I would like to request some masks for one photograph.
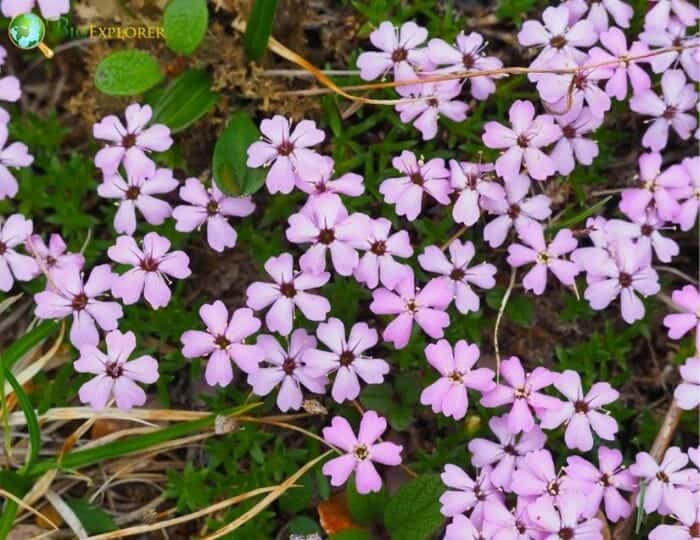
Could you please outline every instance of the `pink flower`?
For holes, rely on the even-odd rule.
[[[185,181],[185,185],[179,189],[179,197],[190,204],[177,206],[173,211],[172,215],[176,222],[175,229],[181,232],[190,232],[206,223],[207,227],[207,241],[210,247],[216,251],[221,252],[236,245],[237,235],[235,229],[229,224],[228,217],[246,217],[254,211],[255,207],[251,197],[228,197],[221,192],[214,182],[208,190],[197,178],[190,178]]]
[[[347,276],[351,275],[359,263],[359,256],[355,248],[369,233],[370,219],[367,215],[360,213],[349,214],[338,196],[333,193],[324,196],[312,198],[301,211],[289,217],[286,238],[293,243],[312,243],[311,247],[300,258],[300,266],[303,271],[318,274],[326,270],[326,253],[330,252],[333,267],[340,275]]]
[[[407,271],[403,279],[396,285],[395,292],[380,288],[373,291],[373,301],[369,307],[372,312],[380,315],[398,315],[385,329],[382,336],[385,341],[393,342],[397,350],[407,346],[410,337],[414,320],[431,337],[437,339],[443,337],[443,331],[449,324],[449,316],[445,311],[451,300],[451,289],[449,283],[440,279],[434,279],[428,282],[420,291],[416,291],[414,276],[412,271]]]
[[[95,165],[102,170],[105,175],[111,175],[116,173],[119,166],[126,156],[132,155],[134,160],[142,162],[146,159],[146,153],[166,151],[171,147],[173,140],[170,135],[170,130],[165,124],[157,124],[147,128],[146,127],[152,117],[152,108],[148,105],[141,106],[135,103],[128,106],[125,111],[126,127],[122,124],[120,119],[114,115],[107,116],[93,126],[93,135],[96,139],[107,141],[108,145],[97,153],[95,157]]]
[[[151,160],[141,153],[127,153],[124,159],[124,168],[127,176],[126,180],[116,171],[112,174],[105,177],[103,183],[98,186],[98,195],[105,198],[118,200],[118,208],[114,220],[114,225],[116,233],[124,233],[132,236],[136,229],[136,209],[138,209],[149,224],[160,225],[171,215],[172,211],[170,204],[153,196],[168,193],[178,187],[178,181],[174,178],[171,170],[162,168],[156,170],[155,165]]]
[[[18,188],[18,184],[16,179],[9,169],[9,167],[16,168],[27,167],[31,165],[34,160],[33,156],[28,153],[28,147],[23,143],[17,141],[6,146],[8,135],[7,123],[0,123],[0,200],[13,197],[17,194]]]
[[[636,241],[636,247],[645,253],[645,264],[650,265],[652,261],[652,249],[661,262],[670,262],[673,257],[679,254],[680,249],[677,243],[670,238],[663,236],[660,232],[665,228],[665,222],[659,219],[655,211],[647,211],[644,215],[629,221],[614,219],[609,220],[605,225],[606,231],[613,238],[624,238]]]
[[[645,153],[639,157],[640,187],[626,189],[622,192],[620,206],[620,210],[633,219],[643,215],[650,207],[656,209],[660,218],[667,221],[673,221],[680,212],[680,206],[676,198],[683,190],[687,190],[689,179],[686,169],[681,165],[672,165],[661,173],[662,157],[659,153]]]
[[[450,518],[471,509],[470,519],[477,524],[481,524],[483,520],[484,509],[487,502],[503,502],[503,494],[491,483],[491,471],[489,467],[482,468],[474,480],[461,468],[452,464],[446,464],[441,475],[442,482],[449,488],[440,498],[441,513]]]
[[[355,483],[358,493],[363,494],[380,491],[382,484],[382,480],[374,466],[374,462],[390,466],[398,466],[401,462],[402,446],[389,442],[376,442],[386,430],[388,422],[374,411],[368,411],[363,414],[357,437],[346,419],[338,416],[333,417],[330,426],[323,428],[323,436],[325,441],[346,453],[325,463],[322,468],[323,474],[330,477],[330,484],[337,487],[344,484],[352,473],[355,472]]]
[[[458,514],[453,517],[451,522],[447,525],[443,539],[444,540],[482,540],[488,537],[483,534],[482,527],[476,527],[471,519],[462,514]]]
[[[552,384],[558,375],[540,366],[530,373],[525,373],[519,358],[513,356],[501,362],[501,374],[506,384],[500,383],[490,392],[481,399],[481,404],[486,407],[496,407],[512,403],[512,407],[507,416],[508,429],[514,434],[521,432],[530,432],[535,426],[533,412],[539,416],[549,409],[560,406],[560,401],[539,391]]]
[[[320,159],[315,163],[315,167],[305,169],[302,173],[297,173],[295,182],[297,187],[311,197],[321,196],[328,193],[342,194],[347,196],[356,197],[363,194],[365,190],[364,182],[362,176],[354,173],[346,173],[335,179],[331,179],[334,173],[334,160],[327,156],[320,156]]]
[[[619,393],[606,382],[599,382],[592,385],[588,393],[584,397],[579,374],[572,370],[566,370],[554,380],[554,386],[570,401],[562,403],[557,407],[546,411],[542,417],[541,426],[545,429],[553,429],[562,424],[566,425],[565,442],[568,448],[589,451],[593,446],[592,428],[598,436],[606,440],[613,440],[618,430],[617,421],[601,408],[618,399]]]
[[[260,335],[257,340],[257,347],[263,350],[264,355],[259,367],[249,373],[247,381],[252,387],[253,393],[259,396],[264,396],[268,394],[279,384],[280,386],[276,402],[279,409],[283,412],[300,409],[303,401],[301,385],[317,394],[324,394],[327,381],[326,376],[317,376],[314,370],[309,367],[304,360],[305,354],[316,346],[315,338],[302,329],[297,329],[291,334],[288,351],[284,349],[274,336],[267,335]]]
[[[700,528],[700,503],[696,494],[694,503],[695,503],[694,513],[686,515],[675,525],[659,525],[652,530],[647,538],[650,540],[691,540],[698,537],[697,533]]]
[[[183,345],[182,354],[187,358],[208,357],[205,373],[206,382],[211,386],[227,386],[234,378],[231,362],[235,363],[244,373],[250,373],[257,369],[258,365],[264,358],[263,350],[259,346],[246,344],[244,341],[260,329],[261,323],[249,308],[241,308],[234,311],[230,318],[226,307],[222,301],[218,300],[211,304],[205,304],[200,307],[199,314],[207,327],[207,331],[188,330],[180,337]]]
[[[531,451],[519,461],[517,470],[514,471],[510,488],[524,501],[529,502],[542,498],[558,501],[565,495],[565,480],[557,471],[550,451],[546,449]]]
[[[404,176],[386,179],[381,184],[379,190],[387,204],[396,204],[396,213],[401,216],[405,216],[410,221],[414,221],[421,212],[424,194],[431,196],[441,204],[446,205],[450,202],[449,196],[450,190],[449,179],[449,171],[445,168],[443,159],[439,158],[432,159],[425,163],[421,160],[417,160],[415,154],[409,151],[403,151],[400,156],[393,158],[392,163],[393,167],[405,175]]]
[[[84,264],[84,258],[81,254],[67,252],[67,247],[62,237],[55,233],[50,235],[48,247],[44,242],[40,235],[36,234],[30,236],[25,242],[25,246],[28,252],[32,254],[40,263],[40,268],[51,274],[55,271],[64,269],[70,267],[74,267],[80,270]]]
[[[171,298],[171,293],[168,283],[168,276],[177,279],[184,279],[190,276],[189,257],[181,250],[169,252],[171,245],[169,239],[152,232],[145,235],[142,243],[143,249],[139,248],[135,240],[129,236],[122,236],[118,237],[115,244],[108,249],[108,256],[117,263],[130,265],[134,267],[125,273],[117,277],[112,287],[112,294],[123,301],[127,306],[136,303],[143,296],[153,309],[157,309],[167,306]]]
[[[594,116],[589,108],[584,106],[580,103],[573,104],[569,111],[561,115],[555,115],[554,118],[561,127],[562,131],[562,137],[556,143],[550,155],[560,173],[564,175],[572,174],[577,161],[584,165],[591,165],[600,152],[597,142],[584,136],[598,129],[602,123],[602,117]]]
[[[445,280],[449,281],[457,309],[462,313],[467,313],[471,311],[478,311],[480,307],[480,300],[477,294],[472,290],[472,284],[484,289],[489,289],[495,287],[495,280],[494,276],[497,270],[494,265],[487,263],[482,263],[469,267],[475,253],[475,249],[473,243],[469,241],[462,243],[456,238],[449,244],[450,262],[441,249],[436,246],[426,246],[424,253],[418,257],[419,263],[424,270],[443,275]]]
[[[70,9],[70,0],[2,0],[1,10],[5,17],[11,17],[32,11],[35,5],[38,4],[42,17],[50,20],[57,19],[62,15],[69,13]]]
[[[361,78],[365,80],[373,80],[384,75],[393,68],[394,80],[411,80],[417,78],[415,71],[430,67],[425,49],[417,48],[424,43],[429,35],[427,30],[411,21],[404,23],[399,29],[388,21],[384,21],[370,35],[370,41],[381,52],[371,51],[362,53],[357,60]]]
[[[537,223],[528,223],[518,228],[519,237],[527,246],[516,243],[509,245],[507,263],[516,268],[531,263],[535,264],[525,276],[523,280],[524,289],[540,295],[544,292],[547,282],[547,269],[551,271],[561,283],[571,287],[574,283],[576,276],[580,270],[577,264],[571,261],[563,259],[562,256],[574,250],[578,244],[570,229],[560,229],[549,245],[545,244],[543,228]]]
[[[683,520],[687,519],[694,515],[695,510],[690,489],[696,489],[699,480],[697,468],[684,468],[688,463],[688,456],[682,452],[679,448],[674,446],[666,450],[663,460],[658,464],[650,454],[643,452],[637,454],[636,461],[629,469],[630,473],[639,478],[645,485],[643,507],[646,513],[658,512],[663,515],[674,514]],[[641,497],[637,504],[642,504]]]
[[[468,36],[462,31],[456,36],[455,45],[451,45],[440,39],[431,39],[428,45],[428,56],[433,64],[445,66],[439,70],[449,72],[476,71],[488,71],[498,69],[504,65],[497,57],[484,56],[483,51],[486,46],[482,35],[476,32],[471,32]],[[496,91],[494,76],[469,77],[470,91],[473,97],[478,100],[484,100]]]
[[[628,48],[627,41],[624,33],[618,27],[612,27],[608,30],[601,32],[599,39],[606,50],[596,47],[590,50],[591,63],[596,64],[618,60],[618,64],[613,66],[614,71],[606,83],[605,90],[609,97],[614,97],[621,102],[627,97],[628,88],[627,79],[630,82],[634,96],[651,88],[651,80],[649,76],[639,65],[638,61],[629,60],[629,58],[641,56],[649,52],[645,44],[640,41],[636,41]]]
[[[673,291],[672,296],[673,302],[680,308],[681,312],[667,315],[662,322],[668,329],[668,334],[671,339],[680,339],[689,332],[695,330],[695,347],[700,350],[700,294],[695,286],[686,284],[683,288]]]
[[[4,101],[15,102],[19,100],[22,94],[19,79],[14,76],[6,76],[4,77],[0,77],[0,100]],[[10,114],[2,107],[0,107],[0,122],[6,124],[10,121]],[[6,60],[7,52],[5,48],[0,45],[0,66],[4,65]],[[6,1],[8,0],[3,0],[3,5]],[[23,0],[14,0],[18,2]]]
[[[123,315],[122,306],[117,302],[97,300],[99,296],[111,289],[115,276],[107,263],[93,268],[87,280],[84,284],[80,269],[74,266],[55,271],[52,276],[55,290],[48,289],[34,296],[36,317],[43,319],[62,319],[72,314],[73,320],[70,332],[70,341],[77,349],[83,345],[97,345],[99,341],[97,326],[107,332],[117,329],[117,322]]]
[[[513,434],[508,427],[508,415],[498,417],[494,416],[489,421],[489,427],[498,439],[498,443],[486,439],[476,438],[470,441],[468,447],[469,451],[472,455],[471,461],[473,466],[478,467],[491,466],[491,480],[495,487],[510,491],[513,473],[517,467],[521,464],[523,457],[530,453],[543,448],[546,441],[546,437],[543,431],[536,426],[527,433]]]
[[[280,115],[276,115],[271,119],[263,119],[260,125],[260,130],[263,135],[262,140],[253,143],[247,150],[247,166],[255,168],[263,166],[271,166],[266,177],[266,185],[269,192],[273,194],[279,192],[286,194],[290,193],[294,187],[297,173],[301,173],[306,170],[313,170],[318,166],[321,156],[309,148],[322,142],[325,138],[325,133],[316,127],[315,121],[305,120],[299,122],[291,132],[291,121]]]
[[[621,238],[617,243],[615,253],[611,256],[594,261],[594,267],[587,268],[589,275],[589,284],[584,294],[584,298],[588,301],[592,309],[597,310],[605,309],[619,294],[621,298],[621,311],[623,319],[630,324],[643,318],[645,313],[644,305],[636,293],[646,297],[658,293],[660,289],[657,272],[644,261],[646,254],[631,241]],[[595,276],[594,281],[590,279],[591,275]]]
[[[501,246],[506,238],[509,230],[514,225],[519,228],[527,223],[533,223],[548,218],[551,214],[550,204],[551,200],[543,194],[527,197],[530,186],[530,180],[526,175],[522,174],[505,183],[505,197],[495,199],[487,198],[483,199],[485,208],[491,213],[499,216],[484,226],[484,238],[492,248]]]
[[[700,358],[696,357],[692,357],[687,359],[684,365],[679,368],[682,378],[682,382],[676,388],[674,392],[674,397],[682,409],[689,410],[696,409],[700,404]]]
[[[583,516],[586,500],[584,494],[572,493],[560,498],[556,503],[550,498],[542,497],[528,507],[528,513],[530,517],[537,525],[542,532],[542,540],[557,540],[561,539],[578,540],[602,540],[602,522],[597,519],[587,519]]]
[[[468,388],[484,393],[491,390],[494,386],[493,380],[494,372],[488,368],[473,369],[479,357],[480,352],[478,347],[463,340],[458,341],[454,347],[454,353],[448,341],[443,339],[434,344],[428,345],[425,349],[425,354],[428,361],[439,373],[441,377],[422,391],[420,399],[421,404],[431,406],[434,413],[441,413],[456,420],[464,419],[468,406]]]
[[[330,318],[328,322],[319,324],[316,331],[318,339],[328,347],[331,351],[324,351],[316,349],[309,349],[304,356],[304,361],[309,370],[315,370],[320,374],[325,375],[335,372],[335,377],[331,393],[334,400],[339,403],[357,398],[360,392],[360,383],[358,378],[369,384],[380,384],[384,381],[384,377],[390,370],[389,364],[384,360],[363,355],[363,353],[377,344],[378,338],[376,330],[369,328],[366,323],[357,323],[351,328],[349,338],[345,338],[345,328],[342,322],[336,318]]]
[[[156,382],[159,377],[157,361],[152,356],[144,355],[129,361],[128,359],[136,347],[134,332],[123,333],[114,329],[105,336],[107,354],[102,352],[94,345],[85,344],[80,347],[80,356],[74,363],[74,368],[81,373],[89,373],[97,375],[79,388],[79,397],[82,403],[88,403],[93,409],[100,410],[105,408],[109,399],[113,396],[119,409],[128,411],[135,406],[143,406],[146,401],[146,393],[135,383],[151,384]]]
[[[679,63],[690,79],[697,82],[700,78],[700,65],[698,65],[698,56],[697,47],[700,42],[697,37],[686,37],[688,28],[676,19],[671,19],[667,27],[661,28],[653,28],[645,27],[644,31],[639,34],[639,40],[652,47],[659,47],[654,52],[660,49],[672,49],[679,46],[686,47],[681,50],[674,50],[653,56],[648,59],[654,73],[663,73],[673,66]]]
[[[686,140],[690,138],[697,125],[695,114],[686,113],[696,106],[698,94],[691,83],[686,84],[686,76],[682,70],[669,70],[663,73],[661,81],[662,97],[660,97],[650,89],[632,97],[630,101],[630,108],[637,113],[649,116],[654,118],[642,139],[642,145],[656,152],[665,148],[667,144],[669,127],[672,127],[681,139]]]
[[[587,12],[587,19],[592,23],[596,32],[601,33],[609,29],[609,15],[614,20],[615,24],[623,28],[629,28],[631,20],[634,14],[633,8],[627,3],[620,0],[602,0],[598,1],[580,0],[568,0],[561,3],[570,10],[570,15],[574,20],[578,20]]]
[[[580,64],[585,57],[585,53],[580,49],[591,47],[597,40],[597,33],[589,20],[582,20],[569,27],[569,21],[570,13],[566,6],[561,5],[556,7],[551,6],[545,9],[542,16],[545,25],[535,20],[526,20],[518,34],[518,42],[525,47],[542,47],[542,50],[533,64],[533,67],[543,65],[553,60],[561,58],[569,58]]]
[[[462,87],[458,80],[433,83],[427,82],[417,86],[416,91],[406,95],[422,99],[415,101],[397,104],[395,108],[400,114],[401,121],[405,123],[413,122],[414,127],[420,131],[423,140],[433,139],[437,135],[438,121],[440,114],[455,122],[462,122],[467,118],[468,105],[456,99],[461,92]]]
[[[413,251],[408,233],[402,230],[390,235],[391,223],[387,218],[377,218],[370,222],[369,231],[365,239],[359,242],[354,242],[355,247],[365,252],[360,259],[357,267],[354,272],[354,276],[358,282],[366,284],[367,288],[374,289],[380,283],[391,291],[404,276],[407,271],[407,266],[396,261],[394,257],[407,258],[413,256]]]
[[[595,516],[603,501],[607,517],[612,523],[627,517],[632,513],[632,507],[622,495],[619,490],[633,492],[636,488],[636,481],[629,471],[625,470],[622,464],[622,455],[620,451],[602,446],[598,448],[598,467],[578,456],[571,456],[567,458],[566,475],[566,484],[573,490],[586,494],[586,508],[583,513],[587,517]]]
[[[543,180],[556,173],[556,166],[552,159],[542,152],[541,148],[552,144],[562,136],[562,131],[554,122],[550,115],[543,115],[535,116],[534,106],[530,101],[516,100],[510,108],[509,117],[512,129],[494,121],[485,123],[482,139],[485,145],[490,148],[501,149],[506,151],[495,161],[496,173],[507,181],[515,180],[520,173],[523,163],[532,179]]]
[[[684,26],[692,26],[700,17],[700,10],[690,2],[683,0],[657,0],[656,4],[652,9],[648,11],[645,17],[645,28],[663,29],[669,26],[671,19],[671,14],[675,15]]]
[[[34,258],[18,253],[14,248],[24,243],[32,233],[33,225],[32,220],[26,219],[20,214],[15,214],[4,220],[0,219],[0,291],[9,292],[13,287],[15,279],[19,281],[30,281],[39,274],[40,270]]]
[[[518,500],[516,508],[511,511],[502,503],[494,501],[490,501],[485,504],[484,515],[485,524],[483,528],[485,535],[483,538],[490,538],[500,540],[538,540],[540,537],[540,533],[534,522],[530,518],[527,512],[527,504],[522,499]]]
[[[690,179],[690,184],[685,188],[679,188],[679,198],[685,199],[681,204],[675,220],[683,231],[688,231],[695,225],[700,207],[700,157],[684,158],[682,165]]]
[[[295,272],[293,257],[288,253],[284,253],[279,256],[269,258],[265,264],[265,270],[273,279],[274,283],[256,282],[250,285],[246,292],[248,306],[257,311],[272,305],[268,311],[265,319],[268,329],[279,333],[284,336],[289,335],[292,330],[295,308],[299,308],[306,318],[312,321],[324,321],[331,308],[327,298],[306,291],[317,288],[326,284],[330,278],[330,274],[326,272],[315,275],[308,272]]]
[[[499,199],[505,198],[505,192],[502,186],[491,179],[494,168],[492,163],[480,164],[450,160],[450,176],[451,186],[458,196],[453,208],[452,216],[455,222],[470,226],[477,222],[481,214],[482,198]]]

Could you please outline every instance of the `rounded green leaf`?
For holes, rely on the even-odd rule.
[[[220,94],[211,90],[211,83],[209,75],[204,70],[188,70],[168,85],[155,101],[153,123],[162,123],[168,126],[173,133],[181,131],[209,112],[219,99]]]
[[[176,53],[187,55],[192,54],[197,48],[206,34],[208,22],[208,12],[206,0],[171,0],[165,9],[163,20],[163,29],[167,46]]]
[[[390,499],[385,509],[384,516],[384,524],[390,535],[391,540],[428,540],[441,525],[444,519],[440,512],[439,498],[445,489],[438,475],[425,475],[417,478],[401,486]]]
[[[113,53],[103,59],[97,66],[94,77],[96,87],[105,94],[117,96],[130,96],[140,94],[148,90],[160,82],[164,76],[156,59],[146,52],[138,50],[125,50]]]

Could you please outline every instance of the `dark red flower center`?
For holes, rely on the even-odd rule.
[[[129,133],[122,137],[122,146],[125,148],[129,148],[135,145],[136,141],[136,135],[132,133]]]
[[[589,407],[587,403],[585,401],[581,400],[577,400],[574,404],[574,408],[576,413],[581,413],[585,414],[589,411]]]
[[[559,532],[559,538],[563,540],[570,540],[574,538],[575,534],[575,530],[569,527],[564,527],[566,528],[562,528]]]
[[[147,272],[154,272],[158,270],[159,265],[158,261],[147,255],[140,263],[140,268]]]
[[[672,106],[668,106],[664,111],[662,115],[663,118],[668,120],[673,119],[677,112],[676,108]]]
[[[72,311],[79,311],[84,310],[88,303],[88,298],[86,294],[81,292],[73,297],[71,304]]]
[[[277,147],[278,154],[282,156],[287,156],[291,154],[294,150],[294,145],[291,141],[285,140]]]
[[[621,273],[620,273],[618,278],[620,286],[624,288],[630,287],[632,283],[633,280],[631,275],[627,273],[623,272]]]
[[[700,522],[695,522],[689,529],[689,533],[692,538],[700,538]]]
[[[648,224],[644,224],[641,228],[641,234],[644,236],[650,236],[653,232],[654,231],[653,227]]]
[[[433,97],[428,99],[427,102],[430,107],[436,108],[439,106],[439,102],[438,99]]]
[[[512,204],[508,210],[508,216],[512,219],[516,219],[520,214],[521,210],[518,204]]]
[[[562,130],[563,134],[565,138],[572,139],[576,137],[576,130],[572,125],[568,125],[562,128]]]
[[[462,59],[464,67],[468,70],[474,67],[476,61],[472,54],[468,53],[463,55]]]
[[[339,358],[339,362],[341,366],[345,366],[346,367],[350,365],[354,361],[355,357],[354,353],[346,350],[342,352]]]
[[[122,376],[123,372],[123,368],[121,364],[117,362],[108,362],[105,366],[105,374],[111,378],[116,379]]]
[[[369,451],[366,445],[362,444],[358,444],[353,450],[353,454],[358,460],[363,461],[369,458]]]
[[[607,473],[603,473],[600,478],[599,481],[603,486],[607,487],[611,485],[610,481],[610,477]]]
[[[419,172],[414,172],[409,176],[410,180],[412,183],[417,185],[422,186],[424,182],[424,178],[422,176]]]
[[[57,261],[53,256],[49,255],[46,258],[45,262],[48,268],[53,267],[56,263]],[[1,251],[0,249],[0,253],[1,255]]]
[[[557,480],[553,480],[548,483],[547,488],[547,493],[552,496],[556,496],[560,493],[560,488],[559,484]]]
[[[522,134],[518,136],[517,141],[518,146],[519,146],[523,148],[527,148],[529,145],[529,140],[527,136],[523,134]]]
[[[207,204],[206,209],[207,213],[209,216],[213,216],[217,214],[219,209],[218,203],[215,201],[211,201]]]
[[[401,47],[396,49],[392,52],[392,60],[395,64],[396,63],[406,60],[408,56],[408,51]]]
[[[418,308],[415,302],[415,300],[411,299],[413,300],[409,300],[406,304],[406,308],[409,312],[413,313],[417,312]]]
[[[455,281],[461,281],[465,276],[465,271],[459,268],[454,268],[450,274],[450,278]]]
[[[136,200],[138,197],[140,193],[140,188],[137,186],[130,186],[127,190],[125,194],[126,199],[131,200]]]
[[[553,48],[560,49],[567,45],[567,41],[565,37],[561,35],[557,35],[557,36],[552,37],[550,41],[550,44]]]
[[[585,89],[587,82],[587,75],[580,71],[575,73],[573,79],[573,83],[576,89],[581,90]]]
[[[286,358],[284,362],[283,363],[282,368],[285,374],[288,375],[292,375],[296,367],[296,363],[294,359],[292,358]]]
[[[0,256],[6,253],[7,249],[6,243],[0,242]]]
[[[215,338],[214,343],[221,349],[227,349],[230,344],[230,341],[223,335],[219,335]]]
[[[386,247],[386,243],[383,241],[375,241],[372,245],[370,249],[372,253],[376,255],[381,256],[385,254],[387,249]]]
[[[329,245],[335,240],[334,229],[322,229],[319,233],[318,237],[318,241],[323,244]]]
[[[660,482],[665,483],[669,483],[669,478],[665,472],[661,471],[660,471],[656,473],[656,477]]]
[[[516,449],[512,444],[506,444],[503,449],[504,453],[514,456],[519,456],[519,454]]]
[[[280,285],[280,291],[282,295],[288,297],[288,298],[292,298],[296,295],[296,291],[293,283],[289,282],[290,283],[284,283]]]

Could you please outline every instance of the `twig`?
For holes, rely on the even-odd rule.
[[[500,354],[499,339],[498,335],[501,321],[510,296],[514,287],[517,273],[516,267],[512,267],[509,285],[501,301],[494,327],[494,333],[493,337],[495,354],[497,363],[496,378],[498,383],[500,380],[500,367],[501,359]]]
[[[698,281],[687,274],[675,268],[669,266],[661,265],[657,265],[653,267],[657,270],[664,271],[675,275],[683,279],[689,283],[695,285],[697,288],[698,284]]]
[[[467,226],[463,226],[444,243],[440,246],[441,251],[445,251],[453,241],[457,239],[467,230]]]

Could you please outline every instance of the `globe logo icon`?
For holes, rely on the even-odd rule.
[[[43,40],[45,35],[45,24],[41,17],[33,13],[29,12],[14,17],[11,21],[8,28],[8,32],[10,39],[15,46],[24,50],[37,48],[48,58],[53,57],[53,51],[43,44]]]

